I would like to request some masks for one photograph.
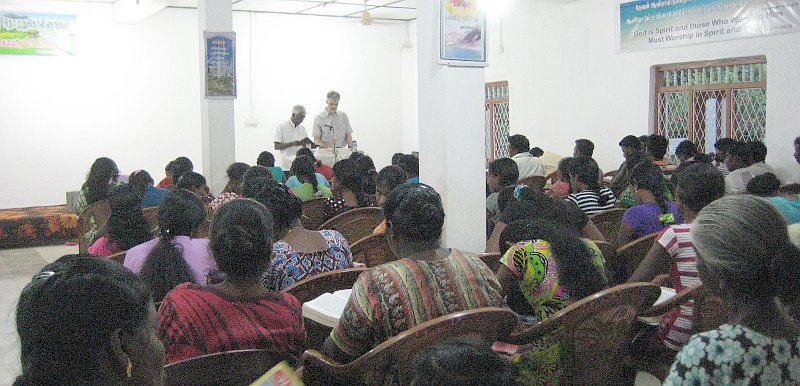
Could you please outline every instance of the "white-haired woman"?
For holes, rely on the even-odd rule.
[[[677,356],[664,385],[691,384],[800,384],[800,324],[787,313],[786,306],[795,304],[800,293],[800,251],[790,241],[785,221],[778,211],[765,200],[752,196],[729,196],[709,204],[697,216],[690,234],[697,253],[699,273],[706,289],[722,297],[728,305],[727,323],[714,330],[694,335]]]

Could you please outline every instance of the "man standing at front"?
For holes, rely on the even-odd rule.
[[[340,94],[334,90],[327,93],[326,102],[327,106],[325,110],[317,115],[314,120],[313,132],[314,142],[323,149],[347,147],[352,148],[352,129],[348,117],[344,112],[338,111],[338,106],[340,99]]]
[[[293,162],[297,150],[307,145],[313,145],[312,141],[308,138],[305,127],[301,125],[306,115],[306,109],[301,105],[295,105],[292,110],[292,114],[290,120],[281,123],[276,130],[274,146],[276,150],[280,151],[280,157],[283,169],[288,170]]]

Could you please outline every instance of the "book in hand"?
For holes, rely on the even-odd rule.
[[[673,297],[677,295],[675,289],[661,286],[660,288],[661,290],[659,297],[653,305],[653,307],[671,299]],[[641,316],[637,319],[646,324],[656,326],[660,324],[661,318],[660,316],[651,316],[647,317]]]
[[[329,327],[335,327],[343,311],[352,291],[351,288],[330,293],[325,293],[314,299],[303,304],[302,310],[305,317]]]
[[[288,364],[285,360],[276,365],[250,385],[251,386],[303,386],[304,384],[295,373],[293,369]]]

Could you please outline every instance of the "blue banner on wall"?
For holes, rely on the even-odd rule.
[[[640,0],[620,4],[618,11],[618,52],[628,52],[691,45],[800,31],[800,0]]]

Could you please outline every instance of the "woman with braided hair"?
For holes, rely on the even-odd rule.
[[[641,162],[632,169],[630,173],[631,182],[636,204],[625,211],[616,241],[616,246],[621,246],[637,238],[662,230],[669,225],[683,223],[683,218],[679,212],[676,204],[665,197],[665,182],[660,166],[650,162]]]
[[[289,191],[303,202],[319,197],[330,198],[332,195],[330,188],[320,183],[316,176],[313,160],[307,156],[299,156],[292,162],[291,169],[294,178],[298,179],[298,185],[289,186]]]
[[[386,236],[390,247],[399,260],[371,268],[359,276],[338,323],[325,343],[323,352],[344,364],[360,356],[391,337],[424,322],[450,313],[484,307],[496,307],[502,304],[501,287],[491,270],[472,253],[441,246],[441,235],[445,215],[439,194],[432,187],[417,183],[405,183],[394,189],[386,200],[383,211],[387,224]]]
[[[215,212],[210,229],[210,248],[217,265],[226,275],[225,280],[218,284],[207,286],[190,283],[181,284],[167,294],[158,310],[159,321],[158,326],[159,336],[166,349],[166,358],[168,363],[216,352],[247,349],[266,349],[278,354],[298,355],[305,350],[307,341],[300,302],[292,295],[273,291],[261,283],[261,273],[265,271],[269,263],[273,238],[273,219],[268,209],[252,199],[237,199],[224,204]]]
[[[614,207],[615,201],[615,196],[612,190],[601,186],[598,177],[599,173],[599,168],[596,162],[592,158],[586,157],[576,157],[570,162],[569,169],[569,173],[570,184],[574,193],[567,196],[566,200],[574,203],[587,215],[591,215]]]
[[[278,291],[306,278],[322,273],[338,269],[353,268],[353,262],[348,243],[339,232],[332,230],[315,231],[304,229],[301,223],[302,209],[300,200],[280,185],[272,185],[252,198],[264,205],[271,211],[274,221],[274,233],[276,241],[272,246],[273,257],[263,277],[263,282],[267,288]],[[298,157],[295,162],[300,159],[305,157]]]
[[[194,238],[199,228],[206,220],[205,208],[201,200],[189,190],[179,189],[167,194],[158,210],[158,217],[160,233],[158,239],[149,241],[132,248],[127,252],[124,265],[139,276],[149,288],[155,301],[160,301],[171,290],[180,283],[191,282],[204,285],[224,278],[209,252],[209,240],[205,238]]]

